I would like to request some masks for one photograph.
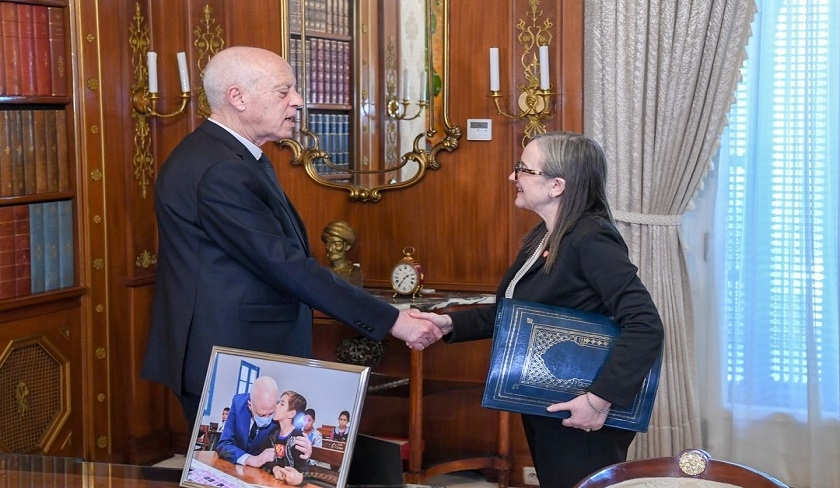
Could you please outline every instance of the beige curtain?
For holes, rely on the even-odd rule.
[[[637,436],[629,458],[672,456],[686,448],[701,446],[699,395],[693,344],[694,328],[690,290],[680,233],[680,220],[701,184],[717,146],[738,78],[755,6],[754,0],[587,0],[585,7],[585,132],[603,143],[610,164],[608,190],[615,217],[630,249],[630,254],[659,309],[666,331],[663,365],[656,405],[648,433]]]

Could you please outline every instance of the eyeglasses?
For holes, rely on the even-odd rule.
[[[520,172],[524,172],[532,175],[536,175],[545,176],[545,173],[535,170],[527,168],[522,161],[517,161],[514,167],[514,179],[518,181],[519,175]]]

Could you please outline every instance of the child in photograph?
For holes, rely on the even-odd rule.
[[[302,430],[304,414],[306,407],[306,399],[299,393],[292,391],[286,391],[281,396],[274,415],[274,420],[277,424],[277,429],[270,437],[270,441],[275,453],[275,461],[264,464],[263,468],[274,474],[275,478],[295,486],[302,484],[307,473],[312,450],[312,444]],[[296,426],[296,419],[301,424]]]
[[[349,433],[349,429],[348,425],[350,417],[349,412],[345,410],[341,412],[338,418],[338,426],[334,428],[332,433],[330,435],[330,440],[341,441],[346,442],[348,438]]]

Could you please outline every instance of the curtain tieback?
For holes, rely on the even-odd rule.
[[[614,220],[634,224],[665,226],[679,226],[681,216],[668,214],[664,215],[648,214],[620,211],[622,210],[613,210],[612,213]]]

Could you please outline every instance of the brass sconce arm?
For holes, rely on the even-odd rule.
[[[191,92],[181,92],[180,97],[181,100],[179,108],[175,111],[170,113],[161,113],[156,110],[155,106],[160,97],[157,93],[150,93],[144,89],[137,89],[132,96],[133,109],[139,114],[147,117],[149,116],[161,118],[169,118],[184,113],[191,98]]]

